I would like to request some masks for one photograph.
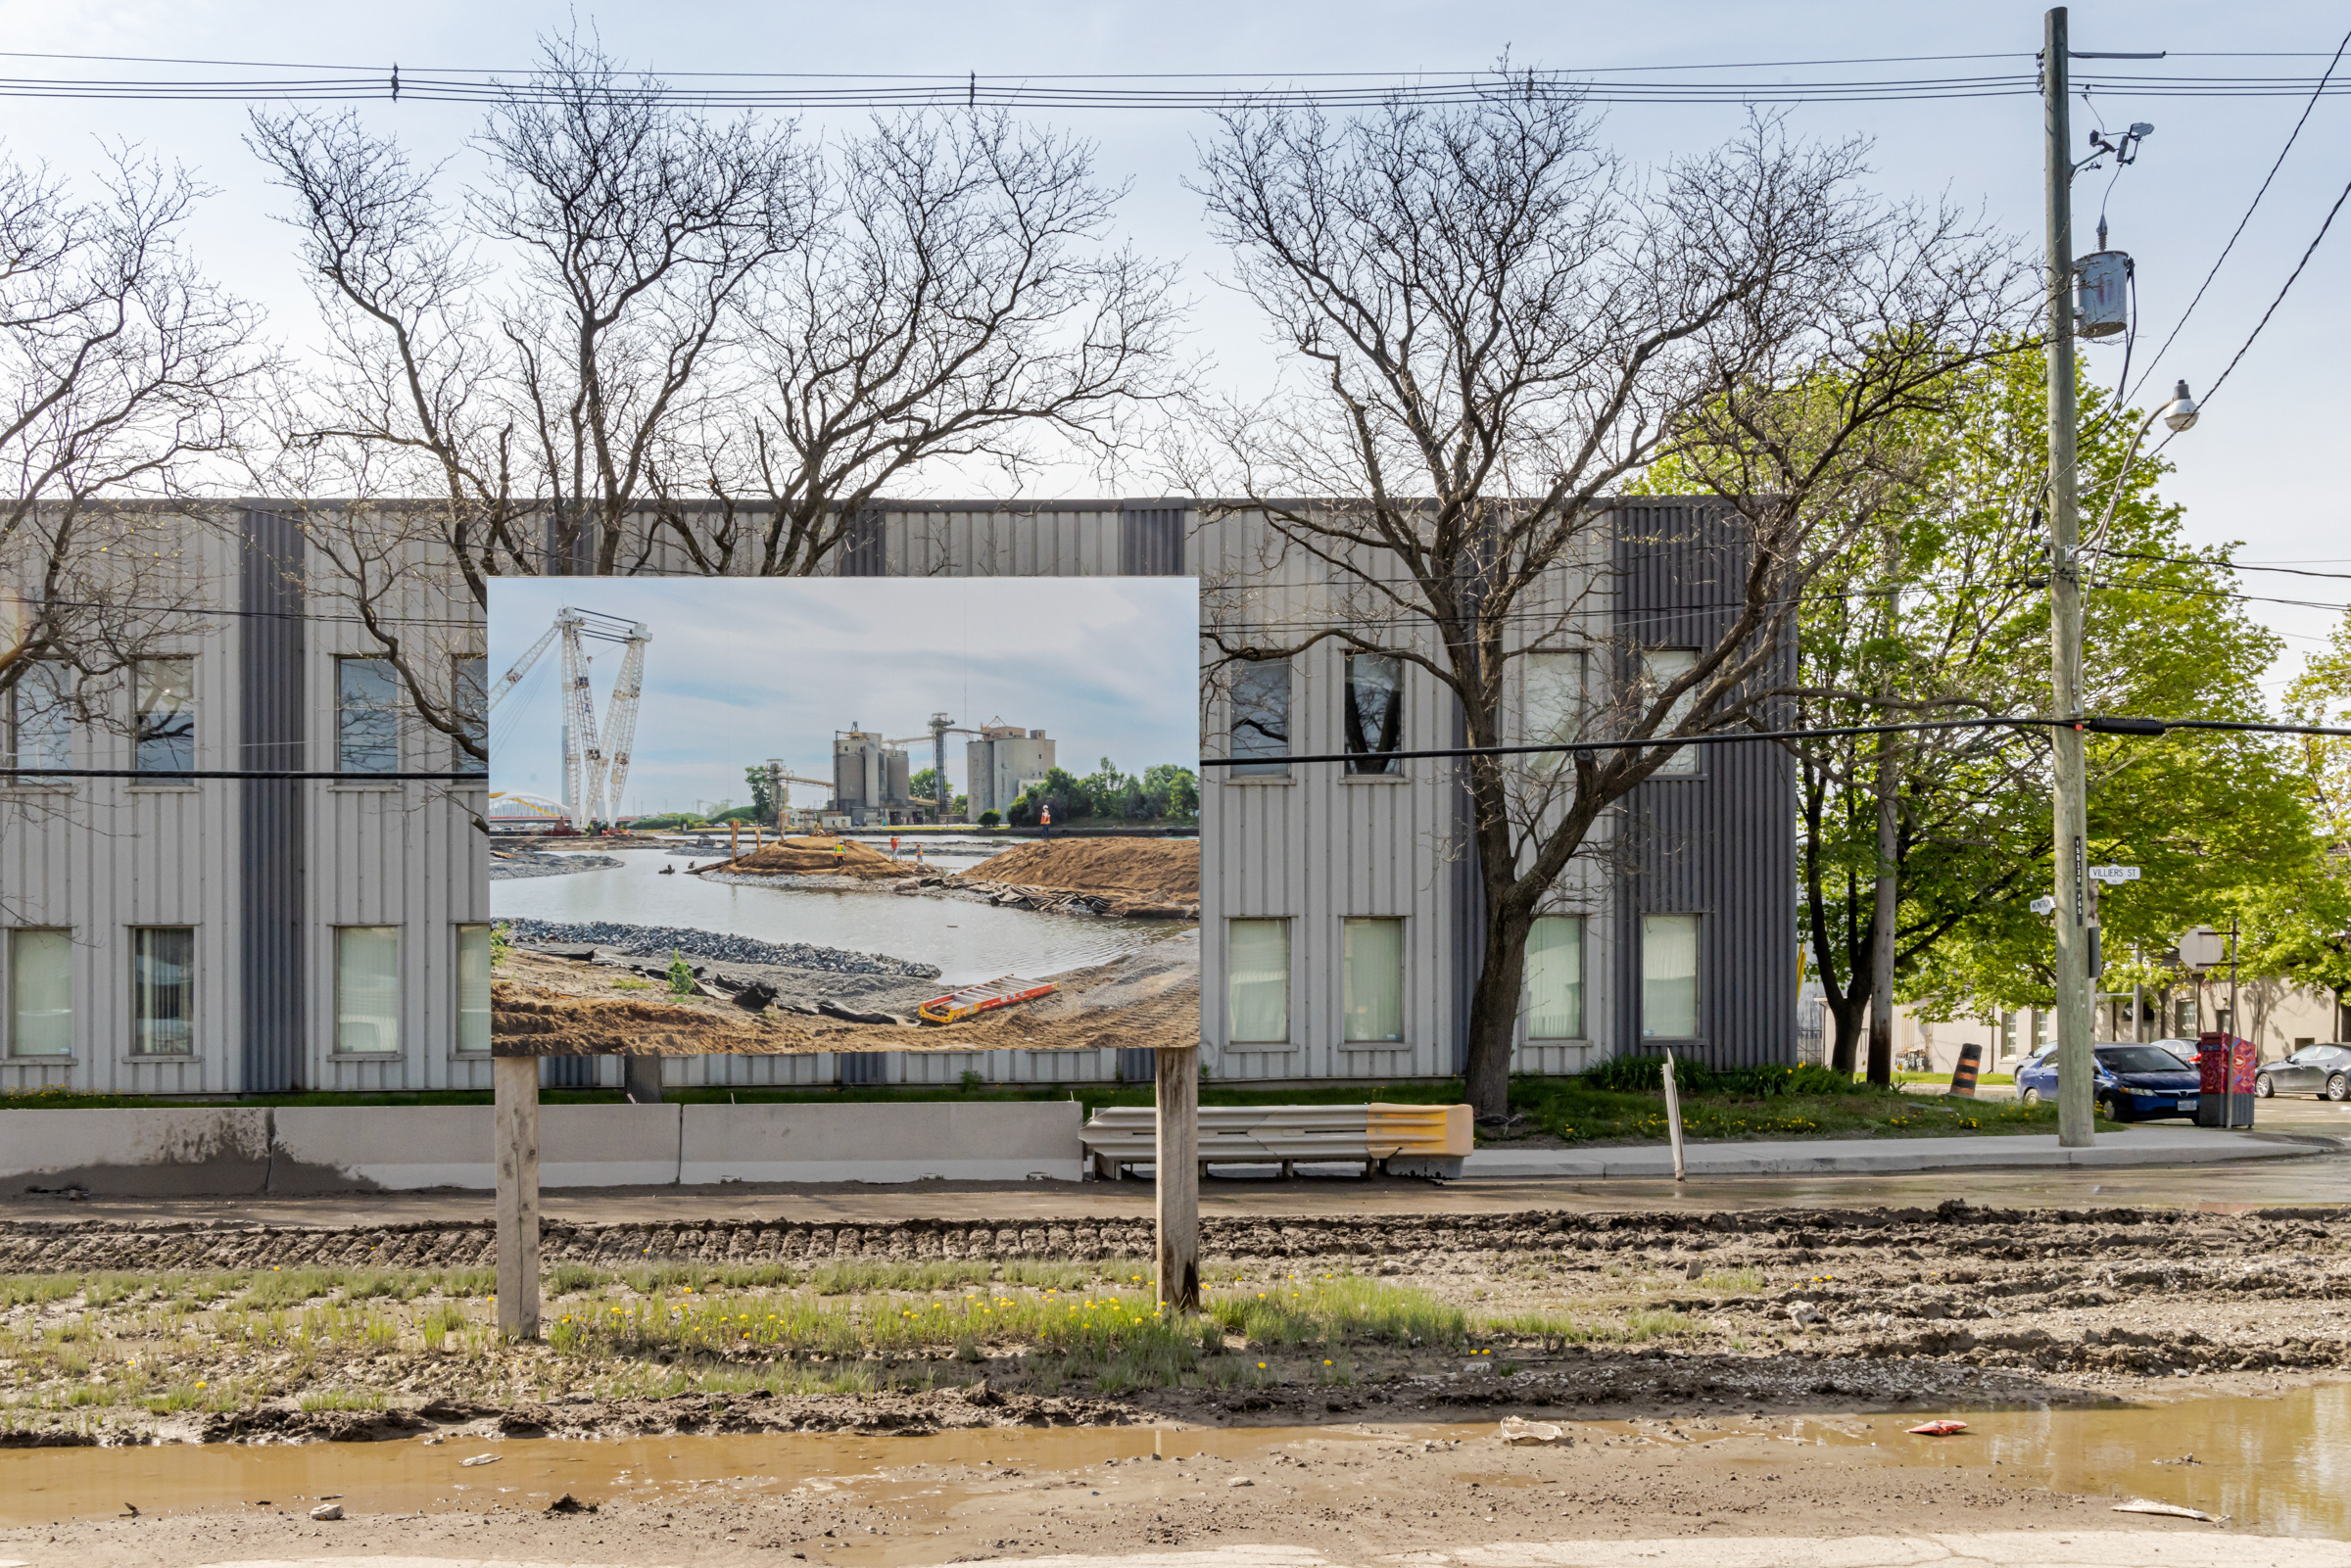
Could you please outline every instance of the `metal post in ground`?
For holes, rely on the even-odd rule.
[[[1671,1149],[1674,1181],[1680,1182],[1686,1179],[1682,1122],[1679,1108],[1674,1056],[1668,1046],[1664,1051],[1661,1072]]]
[[[1157,1286],[1159,1306],[1169,1312],[1197,1311],[1200,1304],[1198,1254],[1199,1225],[1198,1046],[1159,1047],[1156,1053],[1156,1115],[1155,1180]]]
[[[497,1326],[503,1338],[535,1340],[539,1331],[540,1306],[539,1275],[539,1059],[527,1057],[502,1057],[493,1061],[494,1100]]]

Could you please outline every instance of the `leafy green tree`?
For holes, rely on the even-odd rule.
[[[776,803],[770,790],[768,773],[763,764],[745,768],[745,778],[751,791],[751,807],[755,820],[765,823],[776,822]]]
[[[908,794],[917,801],[934,801],[940,798],[942,791],[942,783],[936,767],[928,767],[914,773],[909,780]]]
[[[1802,729],[2049,711],[2048,625],[2041,505],[2046,467],[2041,360],[2023,350],[1958,375],[1947,410],[1913,417],[1905,453],[1856,544],[1809,594],[1800,620],[1796,719]],[[1850,1069],[1871,1001],[1880,792],[1895,800],[1895,994],[1936,1019],[2053,1000],[2048,923],[2027,907],[2054,883],[2047,732],[1995,728],[1815,740],[1797,744],[1803,939],[1835,1023],[1835,1065]],[[2139,864],[2143,879],[2105,895],[2101,909],[2107,985],[2125,985],[2184,929],[2293,882],[2311,864],[2309,791],[2290,749],[2255,737],[2178,732],[2164,738],[2088,736],[2089,861]],[[2226,551],[2192,547],[2157,486],[2170,465],[2144,456],[2123,472],[2137,415],[2085,383],[2080,450],[2086,519],[2085,707],[2091,712],[2245,719],[2264,716],[2257,681],[2278,645],[2236,603]]]
[[[1147,769],[1141,779],[1146,815],[1152,818],[1177,821],[1195,819],[1199,812],[1199,781],[1196,772],[1176,764],[1158,764]]]

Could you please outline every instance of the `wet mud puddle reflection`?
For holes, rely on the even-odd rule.
[[[1087,1488],[1086,1467],[1160,1459],[1153,1476],[1176,1488],[1193,1480],[1182,1460],[1247,1461],[1261,1475],[1294,1445],[1446,1446],[1494,1442],[1494,1424],[1295,1428],[981,1430],[897,1437],[825,1435],[674,1436],[590,1442],[448,1436],[447,1441],[251,1446],[233,1445],[0,1450],[0,1526],[115,1515],[133,1502],[146,1515],[216,1508],[304,1513],[323,1499],[340,1500],[350,1513],[539,1511],[566,1493],[581,1502],[691,1503],[792,1495],[854,1502],[883,1523],[827,1548],[872,1547],[884,1558],[961,1508],[1001,1506],[1017,1495]],[[1918,1414],[1558,1422],[1574,1444],[1696,1447],[1738,1435],[1847,1449],[1872,1448],[1883,1464],[1960,1467],[2005,1482],[2095,1497],[2141,1497],[2197,1508],[2242,1531],[2344,1540],[2351,1530],[2351,1383],[2255,1395],[2084,1409],[1960,1409],[1967,1433],[1940,1439],[1907,1435]],[[1542,1485],[1530,1478],[1490,1475],[1489,1486]],[[1778,1462],[1741,1455],[1739,1465]]]

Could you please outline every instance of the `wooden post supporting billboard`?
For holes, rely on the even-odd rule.
[[[1199,1049],[1160,1047],[1156,1050],[1156,1246],[1158,1305],[1170,1313],[1199,1310]]]
[[[501,1057],[493,1062],[495,1115],[497,1326],[503,1338],[536,1339],[540,1315],[539,1132],[539,1060],[534,1057]]]

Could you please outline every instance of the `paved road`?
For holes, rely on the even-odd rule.
[[[1901,1174],[1701,1177],[1679,1185],[1667,1179],[1465,1181],[1444,1184],[1388,1179],[1210,1180],[1202,1188],[1203,1212],[1239,1217],[1288,1214],[1486,1212],[1540,1209],[1594,1212],[1734,1210],[1787,1207],[1930,1207],[1950,1199],[2002,1207],[2183,1206],[2224,1211],[2278,1205],[2351,1205],[2351,1155],[2329,1154],[2238,1166],[1918,1172]],[[1020,1220],[1151,1214],[1150,1182],[980,1184],[976,1183],[612,1189],[549,1193],[545,1212],[565,1221],[645,1223],[697,1217],[884,1222],[906,1218]],[[268,1199],[16,1199],[0,1202],[0,1222],[102,1220],[148,1223],[204,1220],[333,1226],[492,1218],[490,1194],[438,1192]]]

